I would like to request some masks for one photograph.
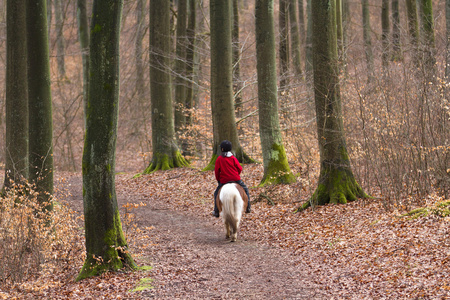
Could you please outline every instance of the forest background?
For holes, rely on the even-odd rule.
[[[418,207],[429,206],[447,199],[450,188],[450,158],[449,133],[450,109],[446,71],[448,52],[446,22],[446,1],[433,1],[435,45],[433,53],[436,63],[432,71],[423,61],[429,48],[422,37],[419,44],[412,42],[408,27],[405,1],[399,1],[400,21],[399,25],[400,51],[394,52],[392,31],[389,35],[388,49],[383,43],[382,20],[382,1],[368,1],[369,17],[364,24],[362,5],[365,1],[348,1],[350,11],[346,23],[345,69],[341,78],[341,88],[345,131],[353,171],[364,191],[377,198],[386,212],[400,211],[405,212]],[[62,1],[59,7],[49,0],[49,22],[54,130],[54,153],[55,173],[80,172],[84,136],[81,50],[78,40],[75,0]],[[149,83],[148,52],[148,15],[144,14],[144,31],[137,30],[138,16],[142,15],[136,1],[124,1],[121,40],[121,77],[119,123],[117,143],[116,172],[133,174],[141,172],[150,164],[152,148],[151,140],[149,85],[144,84],[144,97],[140,96],[137,74],[142,75],[145,83]],[[262,191],[258,196],[277,202],[299,206],[316,188],[319,169],[319,158],[311,77],[307,62],[306,32],[307,22],[307,1],[298,1],[303,4],[304,19],[302,28],[300,21],[302,76],[291,66],[288,72],[280,75],[288,84],[279,94],[280,122],[283,130],[284,144],[291,167],[298,175],[296,189],[283,196],[274,188]],[[205,167],[212,155],[213,145],[210,96],[209,57],[209,16],[208,3],[199,1],[197,9],[198,23],[196,51],[197,55],[196,103],[192,112],[194,121],[186,130],[186,142],[189,147],[188,156],[193,166],[199,168]],[[240,27],[240,77],[242,105],[237,113],[240,142],[248,155],[258,161],[262,161],[258,124],[254,16],[254,5],[252,1],[240,1],[239,5]],[[0,1],[0,27],[1,33],[0,63],[6,65],[5,45],[6,1]],[[5,88],[0,86],[0,140],[4,142]],[[175,35],[176,17],[176,3],[174,3],[172,31]],[[139,54],[133,46],[142,41],[143,49]],[[0,78],[4,81],[6,67],[0,69]],[[143,72],[136,72],[138,63],[144,67]],[[5,162],[5,153],[1,151],[0,161]],[[62,18],[55,18],[57,6]],[[389,58],[386,66],[383,62],[386,52]],[[419,26],[420,31],[424,37],[424,26]],[[278,16],[278,1],[274,11]],[[149,11],[147,2],[143,11]],[[143,32],[142,36],[135,36],[139,32]]]
[[[360,1],[348,1],[350,12],[347,23],[346,75],[341,80],[345,131],[353,168],[362,186],[369,194],[380,193],[386,198],[400,200],[417,193],[428,194],[433,186],[444,192],[448,190],[448,123],[449,107],[445,74],[447,35],[445,24],[445,1],[433,1],[436,66],[437,72],[431,75],[423,65],[419,70],[411,56],[414,47],[409,38],[405,3],[400,1],[400,56],[395,59],[395,49],[385,49],[390,53],[389,68],[382,72],[382,54],[381,1],[369,1],[371,50],[372,62],[368,64],[364,39]],[[55,169],[62,171],[80,171],[83,140],[82,67],[76,16],[76,1],[64,1],[61,8],[62,18],[60,24],[55,24],[55,12],[48,16],[49,21],[54,129],[54,145]],[[145,24],[142,37],[137,37],[137,1],[125,1],[121,33],[121,92],[116,164],[117,172],[138,172],[144,170],[151,159],[151,140],[148,56],[148,14],[143,14]],[[279,97],[281,122],[286,150],[290,164],[298,164],[308,170],[317,166],[318,156],[315,122],[315,115],[310,69],[305,63],[306,47],[306,0],[304,4],[304,16],[301,49],[301,66],[306,76],[297,76],[291,63],[290,73],[279,75],[280,80],[287,79],[289,83]],[[262,161],[258,124],[254,22],[254,9],[251,1],[242,1],[239,6],[240,22],[240,78],[242,106],[237,114],[237,122],[241,142],[246,152],[257,161]],[[186,129],[196,138],[189,143],[190,153],[187,158],[197,167],[205,167],[212,155],[212,122],[209,98],[209,72],[208,7],[206,2],[198,2],[197,51],[196,105],[193,111],[194,123]],[[5,87],[2,86],[0,102],[0,139],[4,141]],[[139,97],[136,67],[137,61],[143,65],[144,97]],[[1,1],[3,36],[5,38],[5,1]],[[141,57],[136,57],[136,41],[142,41]],[[3,45],[1,55],[3,66],[7,60]],[[62,44],[56,37],[61,27],[63,34]],[[175,35],[176,14],[174,10],[172,31]],[[5,162],[5,152],[1,151],[0,161]],[[0,78],[5,78],[5,67],[1,69]],[[368,82],[369,75],[376,77]]]

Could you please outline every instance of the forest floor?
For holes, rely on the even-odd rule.
[[[117,195],[122,215],[122,223],[132,253],[141,271],[108,273],[78,282],[74,280],[82,265],[84,246],[81,228],[79,241],[72,245],[74,258],[63,268],[50,264],[24,282],[12,285],[0,291],[0,299],[249,299],[450,299],[450,217],[444,215],[437,204],[446,200],[435,196],[430,196],[420,202],[429,209],[429,215],[400,216],[415,207],[406,203],[389,206],[384,199],[361,200],[344,205],[329,205],[296,213],[292,212],[306,200],[311,191],[306,181],[299,179],[296,184],[264,188],[256,188],[262,173],[261,165],[245,165],[243,179],[250,188],[250,194],[254,202],[251,213],[243,216],[237,243],[226,242],[224,227],[221,220],[211,216],[212,206],[212,194],[216,185],[213,173],[186,168],[160,172],[135,178],[130,174],[118,174],[116,178]],[[66,201],[78,215],[82,214],[82,187],[80,174],[59,174],[57,197]],[[293,170],[301,175],[302,170]]]

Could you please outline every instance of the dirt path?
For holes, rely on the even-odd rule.
[[[154,227],[150,232],[148,242],[152,244],[136,261],[141,265],[150,265],[154,268],[147,275],[153,279],[153,289],[136,293],[136,299],[159,299],[322,299],[329,298],[321,288],[313,283],[311,271],[306,267],[293,265],[288,252],[238,237],[238,241],[234,243],[226,241],[224,230],[220,220],[213,218],[196,217],[171,210],[156,201],[149,201],[146,206],[135,211],[137,215],[139,228]],[[82,212],[81,177],[70,177],[70,201],[76,210]],[[141,195],[123,191],[117,188],[119,205],[126,203],[138,203],[143,200]]]

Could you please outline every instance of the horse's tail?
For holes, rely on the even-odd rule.
[[[244,203],[240,195],[239,191],[235,185],[236,184],[228,184],[223,186],[220,194],[220,198],[222,202],[222,210],[224,221],[229,223],[232,228],[233,232],[236,232],[240,222],[242,214],[243,208]]]

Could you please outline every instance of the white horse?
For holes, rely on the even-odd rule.
[[[231,242],[235,242],[237,238],[237,232],[241,219],[243,211],[247,208],[248,202],[248,198],[243,188],[239,184],[233,183],[228,183],[223,186],[219,191],[216,201],[217,206],[224,222],[226,229],[226,240],[231,238]]]

